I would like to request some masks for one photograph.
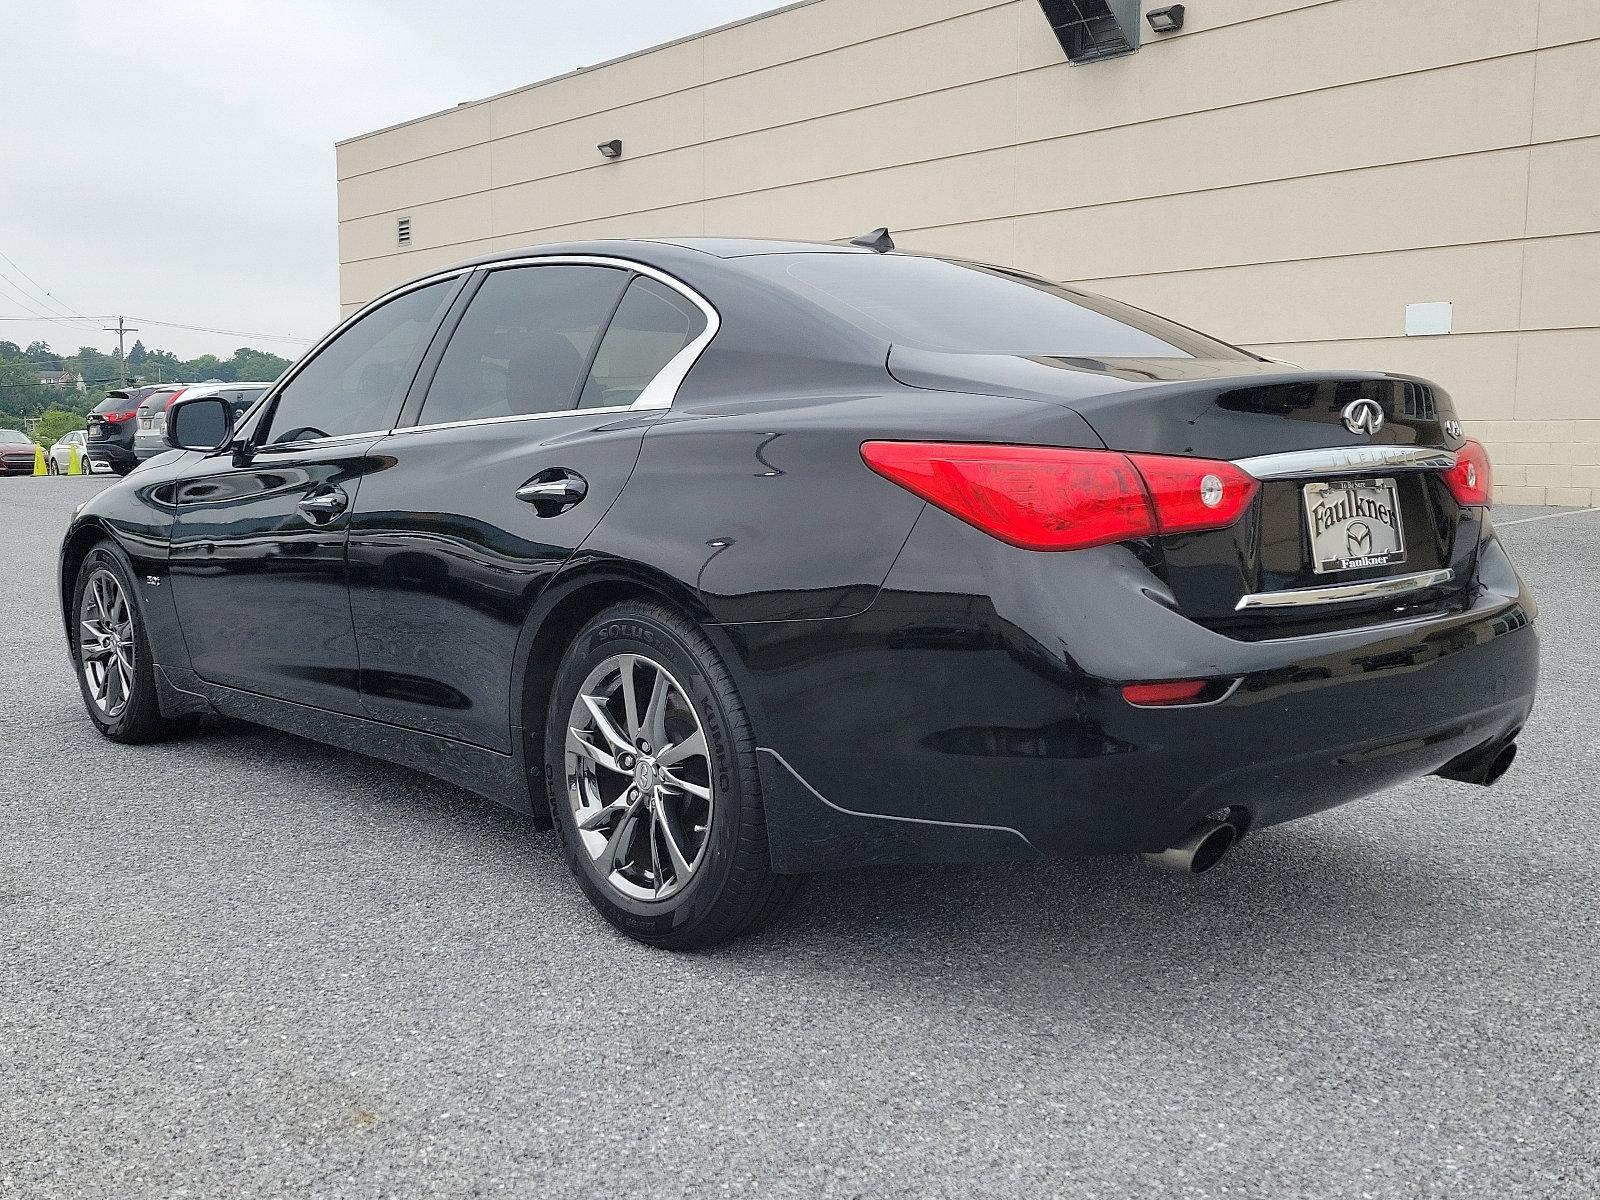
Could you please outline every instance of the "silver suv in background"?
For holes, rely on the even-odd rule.
[[[148,397],[138,411],[138,425],[134,439],[134,455],[140,463],[170,449],[165,440],[166,409],[180,395],[186,399],[193,397],[220,397],[230,405],[235,421],[271,384],[262,382],[245,382],[225,383],[213,381],[168,391],[163,390]]]

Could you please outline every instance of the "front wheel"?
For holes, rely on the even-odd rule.
[[[555,677],[546,723],[546,779],[553,816],[571,868],[592,903],[613,925],[641,941],[667,948],[696,950],[758,928],[768,922],[798,890],[799,878],[772,873],[752,733],[734,682],[702,630],[678,614],[657,604],[627,603],[611,608],[588,623],[569,647]]]
[[[109,543],[102,543],[89,550],[79,570],[73,601],[72,652],[85,705],[96,727],[110,740],[130,744],[162,740],[185,733],[195,724],[192,717],[166,718],[159,711],[152,658],[141,615],[134,598],[133,574],[124,557]]]

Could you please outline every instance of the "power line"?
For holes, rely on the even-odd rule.
[[[270,341],[294,343],[309,345],[314,339],[286,335],[278,335],[205,327],[159,320],[141,316],[131,316],[131,319],[144,320],[147,324],[169,328]],[[25,315],[8,315],[0,315],[0,321],[48,321],[67,322],[77,318]],[[85,318],[92,320],[116,320],[119,314],[98,314]]]
[[[40,284],[7,255],[0,251],[0,259],[9,264],[14,272],[40,297],[52,308],[76,320],[87,323],[92,323],[72,307],[59,300],[47,289]],[[15,280],[7,280],[14,285]]]
[[[266,341],[290,342],[309,345],[313,339],[284,335],[274,335],[196,326],[159,320],[135,315],[134,319],[145,320],[148,324],[197,332],[203,332],[221,335],[253,338]]]

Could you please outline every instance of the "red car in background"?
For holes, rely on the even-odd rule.
[[[35,443],[22,432],[12,429],[0,429],[0,474],[8,475],[19,474],[33,474],[36,451]]]

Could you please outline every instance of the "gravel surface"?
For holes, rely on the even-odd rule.
[[[220,722],[180,745],[118,748],[93,735],[68,665],[52,586],[57,544],[73,505],[105,480],[0,479],[0,1159],[0,1197],[565,1195],[569,1196],[1593,1196],[1600,1192],[1596,782],[1600,780],[1600,513],[1509,524],[1503,535],[1543,603],[1544,687],[1517,766],[1495,790],[1429,780],[1257,837],[1201,881],[1162,876],[1131,860],[838,873],[813,879],[794,913],[766,934],[698,957],[652,951],[615,935],[585,904],[548,836],[491,804],[409,771],[248,726]]]

